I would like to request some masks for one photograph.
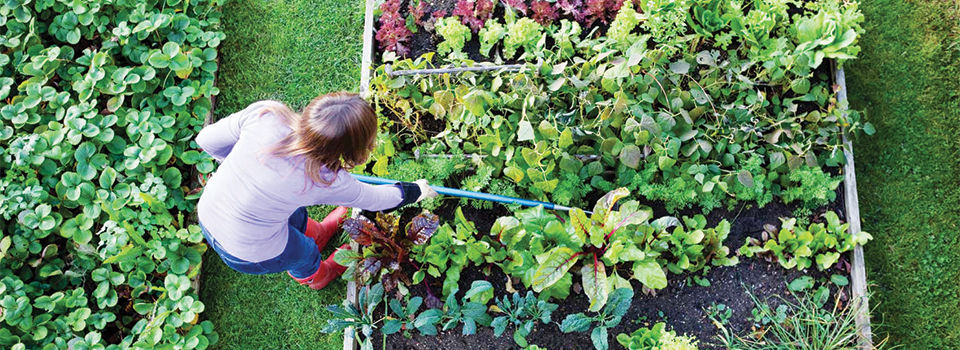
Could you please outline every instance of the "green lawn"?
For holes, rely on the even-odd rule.
[[[217,84],[221,91],[215,113],[222,118],[260,99],[278,99],[298,109],[318,95],[337,90],[357,90],[362,39],[362,1],[327,0],[297,1],[231,0],[224,8],[224,21],[227,37],[221,48],[220,70]],[[319,332],[328,317],[323,305],[340,302],[344,297],[344,282],[337,282],[320,292],[296,284],[288,275],[257,276],[243,275],[228,268],[210,251],[204,258],[201,297],[206,306],[205,317],[213,321],[220,336],[219,349],[332,349],[342,347],[342,334],[325,335]],[[311,217],[323,217],[324,208],[311,208]]]
[[[861,5],[866,17],[866,34],[862,41],[861,59],[847,66],[849,90],[854,108],[867,110],[869,120],[878,127],[876,136],[858,139],[855,145],[860,201],[865,230],[872,232],[876,240],[866,246],[866,257],[873,296],[875,330],[890,336],[890,342],[908,349],[960,349],[960,318],[956,315],[960,302],[960,182],[960,63],[960,27],[957,8],[960,2],[935,0],[912,1],[890,0],[864,0]]]
[[[907,2],[892,0],[865,0],[861,5],[867,19],[861,59],[846,66],[853,108],[864,109],[879,131],[875,136],[858,139],[855,143],[861,208],[865,228],[877,239],[867,246],[868,277],[872,283],[875,331],[907,349],[960,349],[960,318],[956,317],[960,296],[960,169],[960,32],[957,14],[958,1],[927,0]],[[258,99],[278,99],[298,108],[318,94],[341,89],[356,90],[358,80],[362,25],[362,1],[328,0],[300,1],[233,0],[224,9],[227,39],[222,48],[217,114],[222,117]],[[341,336],[318,333],[326,318],[321,306],[342,300],[342,283],[319,293],[297,285],[287,276],[245,276],[228,269],[214,255],[206,255],[201,296],[208,309],[203,315],[215,322],[221,340],[219,349],[309,348],[328,349],[340,347]]]

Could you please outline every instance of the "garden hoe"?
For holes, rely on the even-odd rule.
[[[516,204],[533,207],[538,206],[542,206],[546,209],[569,211],[573,208],[556,204],[546,202],[524,199],[479,192],[469,191],[438,186],[430,186],[439,194],[450,196],[484,200],[507,204]],[[353,176],[360,181],[365,183],[378,185],[389,184],[394,184],[399,181],[395,180],[354,174]],[[593,214],[589,211],[583,211],[588,214]]]

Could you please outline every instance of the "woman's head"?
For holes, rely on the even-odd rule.
[[[325,167],[335,173],[342,169],[350,169],[365,162],[374,146],[377,132],[377,119],[373,110],[367,102],[354,93],[336,92],[315,98],[298,114],[287,111],[279,111],[293,132],[279,143],[272,151],[273,155],[282,157],[303,156],[305,160],[305,169],[314,181],[324,183],[330,182],[321,177],[321,170]]]

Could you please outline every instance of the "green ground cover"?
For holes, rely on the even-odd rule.
[[[876,135],[858,140],[855,144],[859,193],[864,229],[874,234],[876,241],[866,247],[868,278],[872,284],[875,323],[881,323],[876,329],[890,338],[890,342],[908,349],[960,349],[960,318],[954,317],[960,298],[960,266],[960,237],[957,232],[960,221],[960,161],[960,139],[957,135],[960,123],[960,46],[957,1],[864,1],[861,6],[866,18],[860,58],[848,66],[848,85],[853,107],[865,110],[878,131]]]
[[[873,284],[876,331],[908,349],[960,348],[960,319],[954,317],[960,296],[960,269],[954,263],[960,260],[960,239],[957,234],[960,217],[960,179],[960,138],[956,137],[960,119],[960,52],[957,1],[866,1],[862,5],[866,18],[861,57],[847,66],[852,107],[868,111],[868,119],[878,127],[877,135],[857,140],[858,179],[864,226],[877,240],[867,248],[868,277]],[[356,89],[362,28],[362,1],[347,6],[337,0],[272,2],[248,0],[231,2],[224,8],[224,22],[228,37],[222,48],[217,115],[222,117],[258,99],[274,98],[298,107],[317,94],[340,89]],[[206,254],[201,296],[207,307],[204,315],[215,322],[221,339],[218,348],[337,348],[341,338],[318,333],[326,315],[321,306],[342,300],[342,284],[319,293],[297,285],[286,276],[245,276],[231,271],[214,256]]]
[[[257,100],[268,99],[281,100],[298,109],[319,94],[340,90],[356,90],[359,79],[359,55],[362,44],[362,2],[357,1],[347,4],[340,0],[287,1],[240,0],[229,2],[224,8],[224,22],[227,38],[223,43],[218,84],[222,92],[217,101],[216,114],[221,118]],[[228,268],[211,252],[205,255],[201,296],[206,306],[205,317],[213,321],[221,337],[217,349],[330,349],[342,346],[342,336],[321,334],[319,330],[326,322],[327,315],[322,306],[343,300],[345,284],[339,280],[320,292],[298,285],[286,275],[254,276],[240,274]],[[311,208],[311,217],[322,217],[325,208]]]

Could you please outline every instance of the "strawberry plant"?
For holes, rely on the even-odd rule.
[[[0,46],[0,98],[6,102],[0,107],[0,217],[0,305],[5,326],[0,332],[0,346],[7,348],[205,348],[218,339],[210,321],[198,321],[204,306],[189,282],[198,275],[202,252],[206,250],[199,227],[192,222],[195,203],[192,172],[210,173],[214,160],[193,150],[191,141],[211,109],[209,98],[220,93],[213,85],[219,43],[225,38],[220,27],[220,1],[167,1],[162,4],[121,1],[6,1],[0,5]]]

